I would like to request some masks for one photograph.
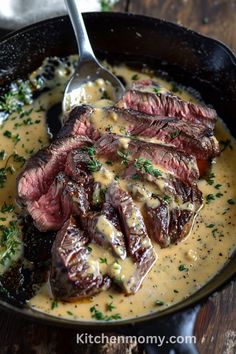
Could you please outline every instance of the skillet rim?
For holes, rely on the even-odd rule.
[[[89,328],[89,330],[94,330],[101,329],[105,331],[113,329],[120,326],[124,327],[136,324],[146,324],[163,318],[169,315],[174,315],[181,311],[182,312],[190,308],[200,304],[214,293],[218,291],[224,287],[236,273],[236,269],[230,268],[227,274],[225,269],[232,263],[232,258],[236,258],[236,252],[233,253],[235,254],[231,256],[220,271],[211,278],[203,287],[186,299],[162,311],[149,314],[140,317],[108,322],[102,321],[86,321],[65,319],[47,314],[38,312],[29,308],[21,308],[13,305],[2,300],[0,300],[0,308],[16,313],[28,319],[50,325],[54,325],[66,327],[76,327],[80,329],[85,328]],[[85,13],[85,17],[89,17],[102,18],[107,17],[111,18],[118,17],[127,19],[130,17],[138,21],[149,22],[155,26],[159,24],[173,27],[177,30],[180,30],[193,36],[197,36],[201,40],[206,40],[213,43],[218,46],[227,54],[236,70],[236,57],[233,51],[226,45],[222,42],[218,40],[202,34],[170,21],[142,15],[138,15],[130,13],[114,12],[91,12]],[[9,33],[0,40],[0,46],[4,46],[5,43],[13,37],[27,33],[29,33],[34,30],[39,30],[41,26],[47,26],[47,24],[59,21],[63,23],[69,18],[65,15],[44,20],[30,25]],[[216,286],[213,285],[211,289],[206,289],[212,281],[218,282]],[[226,272],[222,279],[222,272]],[[197,299],[191,299],[195,297]]]

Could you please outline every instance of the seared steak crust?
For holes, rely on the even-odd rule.
[[[127,150],[129,158],[134,161],[134,160],[139,158],[143,158],[152,162],[153,164],[165,169],[168,172],[183,180],[183,181],[192,182],[196,181],[199,177],[199,172],[197,164],[195,157],[186,154],[180,151],[176,151],[174,147],[151,143],[133,139],[129,141]],[[95,144],[98,155],[108,156],[108,158],[117,159],[119,158],[117,151],[122,148],[122,144],[120,143],[119,136],[112,134],[108,134],[102,136]]]
[[[113,107],[115,108],[105,110],[108,115],[115,112],[117,119],[121,119],[128,124],[127,133],[136,137],[142,137],[155,138],[166,144],[174,146],[178,149],[196,157],[197,159],[206,160],[210,159],[218,155],[220,151],[219,144],[213,134],[212,129],[198,124],[183,121],[176,118],[168,117],[155,116],[128,109],[125,110]]]
[[[74,108],[70,111],[69,116],[67,120],[60,130],[57,136],[57,138],[63,138],[73,136],[86,136],[92,140],[96,140],[99,136],[99,132],[93,126],[90,121],[90,116],[93,112],[95,110],[91,107],[86,105],[81,105],[83,106],[78,106]]]
[[[198,124],[204,125],[212,129],[214,128],[217,119],[217,115],[215,110],[195,104],[185,101],[176,96],[169,95],[163,94],[157,94],[149,92],[145,92],[136,90],[128,90],[121,99],[116,106],[120,108],[130,109],[149,114],[162,116],[173,117]]]
[[[111,204],[117,211],[121,220],[121,226],[126,238],[128,255],[131,257],[135,265],[135,272],[124,282],[119,283],[127,293],[135,293],[139,288],[144,278],[156,260],[156,255],[148,235],[142,215],[139,209],[135,204],[129,194],[121,189],[116,183],[112,183],[109,188],[106,196],[107,202]]]
[[[59,298],[65,300],[71,300],[94,295],[100,291],[108,289],[111,283],[108,277],[101,274],[98,261],[90,259],[91,255],[87,246],[89,242],[89,238],[80,229],[75,219],[72,216],[64,225],[60,231],[58,232],[52,248],[52,263],[50,277],[50,281],[52,292],[55,298]]]

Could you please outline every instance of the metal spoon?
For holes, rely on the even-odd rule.
[[[124,88],[120,81],[112,74],[100,64],[96,58],[90,43],[80,9],[80,0],[65,0],[66,7],[67,7],[70,19],[72,23],[76,38],[79,51],[79,59],[78,66],[75,72],[66,87],[64,95],[62,108],[64,113],[69,111],[72,107],[79,104],[79,98],[81,86],[89,82],[93,82],[98,79],[102,79],[112,85],[114,94],[114,100],[118,100],[124,92]]]

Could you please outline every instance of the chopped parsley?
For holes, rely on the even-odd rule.
[[[100,257],[99,260],[100,263],[103,264],[108,264],[107,261],[107,259],[105,258]]]
[[[136,159],[135,160],[134,166],[140,170],[140,171],[145,172],[155,177],[159,177],[163,175],[162,174],[159,169],[154,168],[154,167],[151,161],[141,157]]]
[[[58,300],[56,299],[54,299],[51,304],[51,309],[53,310],[58,307]]]
[[[67,314],[71,316],[75,315],[70,311],[67,311]]]
[[[4,203],[0,209],[0,212],[3,213],[7,213],[11,212],[15,210],[15,208],[13,204],[7,204],[5,201]]]
[[[164,301],[158,300],[156,300],[155,303],[156,306],[163,306],[165,304]]]
[[[92,247],[88,246],[87,249],[90,254],[92,251]]]
[[[213,185],[214,183],[215,174],[214,173],[210,173],[207,177],[206,180],[209,185]]]
[[[227,202],[228,204],[232,205],[236,204],[235,203],[234,199],[230,198],[232,199],[228,199]]]
[[[91,159],[87,164],[88,169],[92,172],[97,172],[101,169],[102,165],[99,160],[97,160],[93,158],[91,158]]]
[[[8,138],[12,139],[12,140],[15,144],[21,140],[19,134],[13,135],[10,131],[6,130],[7,131],[4,131],[3,135]]]
[[[207,225],[207,228],[212,228],[216,225],[214,224],[211,224]]]
[[[113,304],[113,302],[112,302],[108,304],[107,303],[107,307],[108,311],[114,311],[112,310],[116,308]]]
[[[170,134],[172,140],[180,136],[182,132],[181,130],[177,131],[176,131]]]
[[[171,197],[167,195],[164,195],[163,200],[167,202],[168,204],[171,200]]]
[[[0,226],[1,235],[0,240],[0,264],[5,265],[10,261],[15,254],[19,245],[20,245],[19,236],[19,229],[18,229],[16,221],[10,221],[9,226],[1,225]]]
[[[218,191],[222,186],[221,184],[216,184],[215,187]]]
[[[130,177],[134,180],[139,180],[140,178],[139,174],[137,173],[135,173]]]
[[[27,160],[22,156],[21,156],[16,153],[15,153],[12,155],[13,157],[14,162],[18,162],[22,164],[22,166],[25,162]]]
[[[14,170],[13,170],[12,166],[7,166],[9,167],[1,168],[0,169],[0,188],[4,188],[5,184],[7,180],[7,175],[8,173],[13,174]]]
[[[159,95],[161,92],[160,88],[155,88],[157,87],[153,88],[153,92],[157,95]]]
[[[213,194],[209,194],[206,196],[206,200],[208,204],[212,201],[216,200],[215,199],[215,196]]]
[[[183,272],[181,271],[186,271],[187,272],[189,270],[187,266],[184,264],[182,264],[178,267],[179,271]]]
[[[30,82],[28,81],[24,81],[18,80],[17,82],[13,83],[10,91],[6,93],[1,97],[0,98],[0,110],[5,112],[9,114],[13,112],[20,112],[22,109],[23,105],[32,103],[32,86]]]
[[[106,128],[105,130],[110,133],[112,133],[113,128],[112,125],[109,124]]]
[[[0,153],[0,160],[5,160],[7,154],[6,154],[5,150],[1,150]]]
[[[219,198],[223,196],[223,194],[219,192],[217,194],[216,192],[216,197]]]
[[[123,152],[118,150],[117,153],[117,155],[121,157],[122,158],[122,162],[121,163],[125,165],[127,168],[129,161],[129,153],[127,152]]]
[[[134,74],[131,78],[131,80],[135,81],[139,80],[139,78],[138,74]]]
[[[109,160],[108,159],[105,163],[108,165],[113,165],[113,161]]]
[[[101,162],[99,160],[95,159],[95,153],[96,151],[94,147],[92,146],[90,147],[83,147],[83,150],[87,151],[90,158],[90,161],[87,162],[87,166],[90,171],[92,172],[96,172],[100,170],[102,166]]]
[[[116,320],[121,319],[121,315],[117,313],[118,314],[115,314],[108,316],[103,313],[104,312],[99,311],[96,307],[98,305],[96,305],[92,307],[91,306],[90,310],[92,318],[95,318],[97,320],[101,320],[105,321]]]

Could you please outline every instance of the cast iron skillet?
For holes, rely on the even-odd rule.
[[[156,19],[129,14],[111,13],[89,13],[84,15],[86,24],[93,47],[98,56],[113,61],[145,63],[152,67],[166,71],[176,81],[199,90],[203,98],[207,103],[212,104],[220,116],[224,119],[232,134],[236,137],[236,127],[235,123],[236,111],[236,59],[234,55],[226,46],[219,42],[203,36],[172,23]],[[27,309],[20,309],[1,301],[0,306],[35,320],[40,320],[47,324],[70,326],[88,331],[109,330],[138,335],[168,335],[191,334],[199,305],[198,304],[235,275],[236,271],[236,257],[234,254],[222,271],[218,274],[204,287],[187,299],[157,314],[152,314],[135,319],[109,323],[72,321],[37,313]],[[67,17],[60,17],[35,24],[10,35],[0,43],[0,71],[1,93],[7,88],[11,81],[20,78],[26,78],[28,73],[39,67],[45,57],[50,56],[65,56],[76,52],[76,45],[71,25]],[[166,344],[161,349],[154,345],[145,346],[148,353],[167,353],[172,349],[182,353],[196,353],[196,349],[183,344],[181,346]]]

